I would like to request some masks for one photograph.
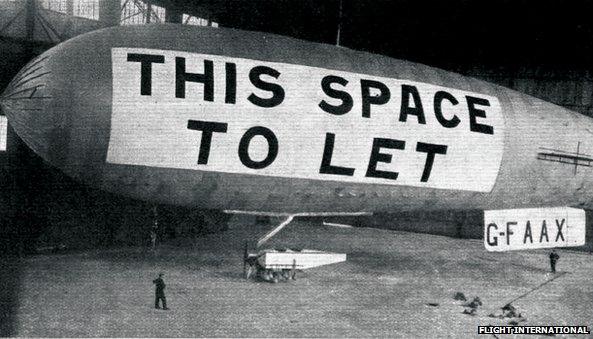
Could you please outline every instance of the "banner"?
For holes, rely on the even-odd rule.
[[[194,170],[370,184],[399,185],[483,192],[489,192],[495,183],[503,152],[504,123],[498,99],[491,96],[401,79],[387,78],[300,65],[176,51],[132,48],[112,48],[113,94],[110,140],[107,161],[111,163]]]

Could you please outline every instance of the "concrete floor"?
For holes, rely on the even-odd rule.
[[[477,337],[477,325],[507,324],[508,320],[487,317],[489,313],[499,313],[503,305],[553,277],[548,271],[547,251],[500,253],[488,253],[479,241],[374,229],[340,228],[295,221],[271,240],[270,246],[290,246],[348,253],[348,262],[312,269],[301,273],[296,281],[274,284],[242,280],[242,261],[243,241],[255,239],[270,227],[253,226],[253,221],[234,219],[229,231],[199,239],[193,244],[162,245],[157,255],[140,248],[100,250],[72,254],[40,255],[3,263],[4,273],[20,267],[12,283],[16,288],[11,316],[12,335],[54,337],[388,337]],[[559,272],[567,272],[513,304],[527,318],[526,325],[593,325],[593,256],[583,252],[560,251]],[[165,272],[166,290],[170,312],[153,309],[153,280],[159,271]],[[483,302],[476,316],[462,314],[464,307],[452,297],[457,290],[469,297],[479,296]]]

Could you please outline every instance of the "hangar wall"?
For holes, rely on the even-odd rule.
[[[504,86],[556,104],[592,117],[593,117],[593,70],[585,69],[578,70],[570,69],[547,68],[541,65],[534,65],[530,66],[524,65],[510,69],[493,69],[474,67],[467,69],[460,68],[456,70],[457,72]]]
[[[0,254],[7,253],[12,254],[33,253],[39,250],[53,250],[61,248],[78,249],[117,245],[147,245],[150,241],[150,233],[154,224],[153,205],[93,189],[76,182],[47,164],[27,147],[9,126],[6,152],[0,151],[0,207]],[[57,43],[80,34],[119,23],[119,0],[99,0],[99,21],[41,8],[39,1],[31,14],[28,7],[34,0],[0,0],[0,94],[17,72],[30,60]],[[220,213],[163,205],[158,205],[158,241],[174,238],[189,238],[218,230],[217,223],[206,223],[211,219],[221,218]],[[35,24],[31,29],[31,15]]]
[[[0,203],[2,208],[0,215],[0,254],[5,253],[17,254],[34,253],[39,250],[82,249],[120,245],[150,245],[150,233],[154,223],[153,205],[143,202],[94,189],[76,182],[46,163],[26,146],[9,126],[7,152],[0,153]],[[211,224],[206,223],[204,211],[188,209],[176,206],[158,205],[157,214],[158,226],[157,230],[158,241],[176,238],[191,239],[196,236],[220,230],[217,223]]]

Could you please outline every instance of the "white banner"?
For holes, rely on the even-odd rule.
[[[489,192],[495,183],[503,152],[504,124],[499,101],[495,97],[422,83],[298,65],[176,51],[130,48],[112,48],[113,92],[111,132],[107,161],[111,163],[293,178],[410,186]]]
[[[488,251],[501,251],[558,247],[581,246],[585,244],[586,215],[584,210],[566,207],[558,207],[556,208],[543,208],[496,210],[484,211],[484,245]]]

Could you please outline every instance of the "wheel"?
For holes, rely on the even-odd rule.
[[[273,283],[277,283],[279,282],[282,275],[281,272],[272,271],[272,279]]]

